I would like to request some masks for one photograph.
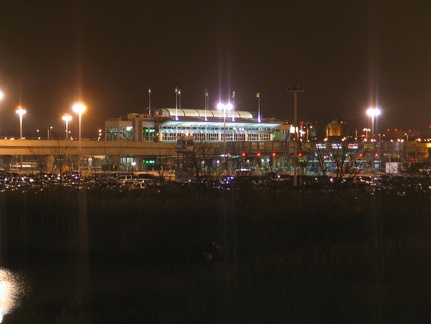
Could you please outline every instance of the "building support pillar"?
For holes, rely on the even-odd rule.
[[[4,171],[9,172],[11,171],[12,156],[10,155],[4,155],[3,157]]]
[[[47,155],[46,157],[45,155],[45,160],[46,172],[51,173],[54,171],[54,162],[55,158],[54,155]]]
[[[110,155],[110,158],[112,166],[112,170],[117,171],[119,169],[120,159],[120,155]]]
[[[141,155],[135,155],[134,158],[135,164],[136,162],[135,169],[137,171],[143,171],[143,156]]]

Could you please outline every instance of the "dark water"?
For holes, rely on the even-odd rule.
[[[77,258],[42,257],[31,261],[24,265],[10,263],[8,270],[19,278],[19,284],[22,290],[19,294],[15,304],[3,318],[3,323],[191,323],[233,323],[232,312],[236,312],[230,296],[237,288],[230,278],[235,273],[222,264],[206,264],[182,265],[168,264],[155,266],[138,258],[103,258],[91,259],[85,264]]]
[[[268,196],[264,191],[247,191],[247,195],[240,194],[200,197],[200,205],[195,196],[177,195],[150,197],[120,197],[83,192],[70,199],[69,194],[18,195],[0,199],[1,227],[0,265],[9,271],[0,281],[0,296],[4,297],[6,279],[14,279],[21,290],[15,290],[15,306],[2,304],[3,323],[320,323],[427,323],[431,317],[431,235],[431,199],[425,195],[382,196],[351,194],[337,196],[298,192],[289,192],[289,198]],[[214,241],[222,249],[210,250]],[[211,260],[202,257],[213,255]]]
[[[146,301],[154,298],[149,293],[156,282],[160,282],[160,273],[139,260],[121,260],[99,259],[89,261],[85,264],[73,258],[61,258],[51,257],[33,260],[25,265],[11,264],[7,271],[10,277],[17,278],[17,289],[11,297],[9,309],[4,310],[3,323],[121,323],[158,322],[161,315],[151,309],[151,302]]]

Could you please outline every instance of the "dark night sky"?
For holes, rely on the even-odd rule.
[[[431,123],[431,0],[372,0],[246,1],[166,0],[156,1],[64,0],[60,1],[0,0],[0,87],[7,96],[0,104],[0,135],[18,136],[19,120],[14,111],[20,103],[28,109],[24,120],[24,135],[32,136],[36,129],[64,129],[61,117],[80,96],[89,108],[83,117],[83,136],[94,136],[106,118],[123,116],[129,112],[145,112],[148,105],[148,87],[152,89],[151,104],[152,108],[175,107],[175,86],[182,90],[182,108],[203,108],[205,88],[209,91],[211,106],[220,99],[227,100],[235,90],[236,110],[257,111],[256,91],[261,93],[261,109],[264,116],[293,120],[293,96],[285,90],[297,82],[306,90],[298,97],[299,120],[310,119],[327,122],[337,118],[362,129],[370,123],[364,111],[370,103],[377,103],[384,112],[378,120],[379,127],[426,129]],[[72,131],[78,126],[76,117],[72,124]]]

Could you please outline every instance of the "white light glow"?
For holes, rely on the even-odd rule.
[[[217,104],[217,109],[220,110],[231,110],[233,109],[233,105],[234,104],[230,103],[225,104],[221,102]]]
[[[2,321],[4,316],[11,312],[18,304],[20,298],[24,292],[24,287],[19,277],[10,271],[0,268],[0,324]]]
[[[62,116],[62,120],[66,122],[68,122],[72,120],[72,116],[67,114],[66,114]]]
[[[366,112],[370,117],[375,117],[381,114],[381,110],[378,108],[368,108]]]
[[[21,107],[20,105],[16,111],[16,112],[21,118],[25,113],[26,115],[26,109]]]
[[[76,103],[72,106],[72,110],[77,113],[80,114],[81,114],[86,110],[86,106],[82,103]]]

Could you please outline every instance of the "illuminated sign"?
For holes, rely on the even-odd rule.
[[[155,164],[155,160],[143,160],[144,164]]]

